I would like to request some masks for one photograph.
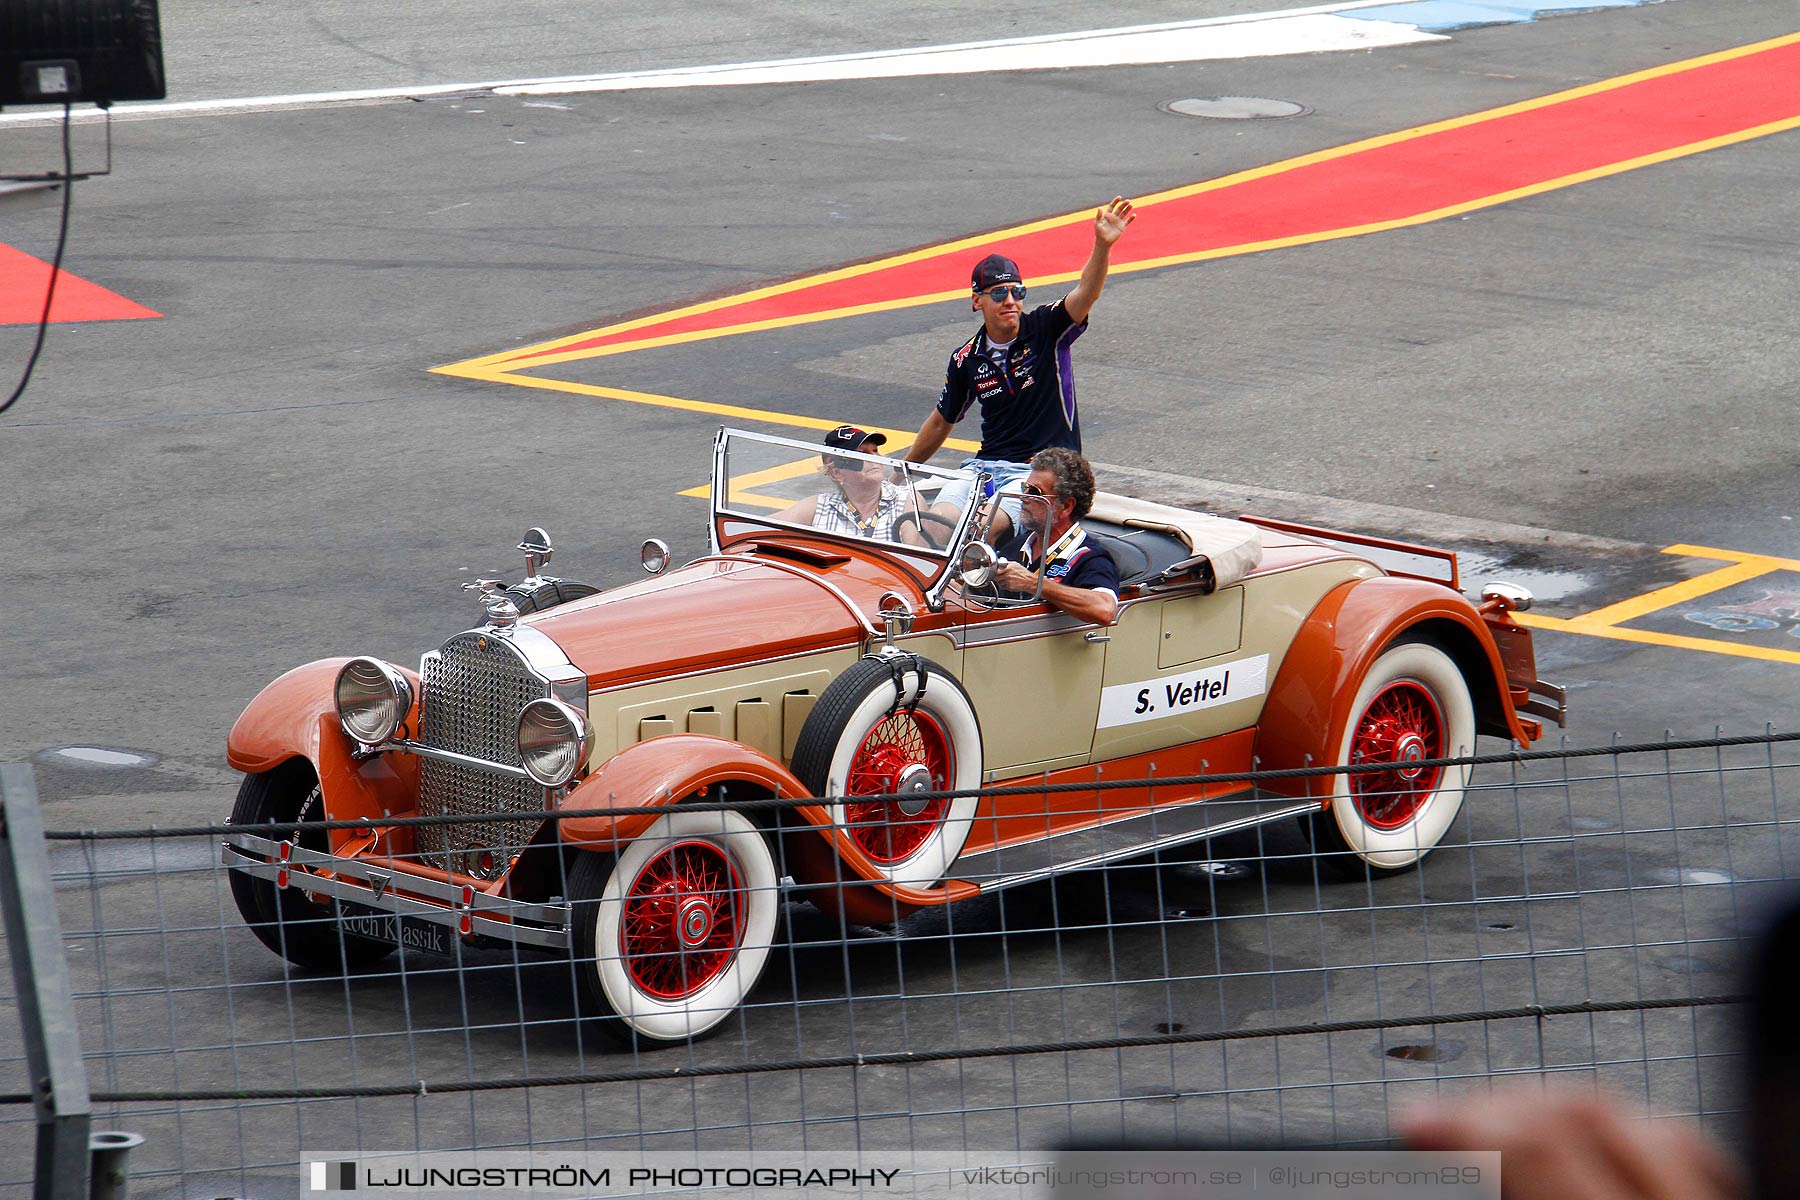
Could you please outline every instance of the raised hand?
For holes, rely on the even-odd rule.
[[[1116,242],[1135,218],[1135,210],[1130,200],[1116,196],[1109,204],[1096,210],[1095,221],[1095,238],[1097,243],[1109,246]]]

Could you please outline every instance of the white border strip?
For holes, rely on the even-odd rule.
[[[1073,35],[803,59],[619,74],[575,82],[548,83],[495,89],[500,95],[551,95],[708,86],[735,86],[1161,64],[1359,50],[1443,40],[1445,35],[1424,32],[1411,25],[1327,14],[1311,14],[1270,19],[1195,22]]]
[[[375,103],[469,94],[539,94],[585,90],[620,90],[619,81],[634,79],[646,81],[683,80],[687,82],[640,82],[637,87],[701,86],[723,82],[726,74],[779,68],[791,70],[888,62],[1019,48],[1072,46],[1110,39],[1147,38],[1193,30],[1244,27],[1299,18],[1325,16],[1367,8],[1392,7],[1396,0],[1350,0],[1343,2],[1255,14],[917,48],[870,51],[827,56],[663,69],[645,72],[594,74],[202,100],[123,104],[111,110],[116,120],[258,112]],[[42,107],[30,112],[0,113],[0,125],[55,124],[62,120],[61,108]],[[932,71],[865,71],[855,74],[824,74],[805,76],[810,79],[882,77],[887,75],[939,73]],[[1395,25],[1409,32],[1408,41],[1444,40],[1443,35],[1422,33],[1410,26]],[[99,122],[105,115],[96,109],[76,112],[77,123]],[[1348,49],[1389,44],[1366,36]],[[1181,58],[1135,59],[1131,62],[1189,61]],[[1364,29],[1393,23],[1361,20]],[[1304,53],[1305,48],[1264,53]],[[1045,69],[1032,64],[1009,69]],[[1092,63],[1104,62],[1104,55],[1095,55]]]

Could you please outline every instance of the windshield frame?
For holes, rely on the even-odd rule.
[[[936,548],[879,538],[846,535],[795,522],[777,520],[771,512],[730,503],[730,443],[749,442],[795,451],[796,456],[816,459],[825,454],[901,469],[908,487],[927,480],[978,482],[973,472],[909,462],[901,458],[824,447],[821,443],[721,426],[715,439],[710,497],[712,552],[717,554],[761,528],[773,532],[801,533],[839,545],[879,551],[918,560],[918,572],[935,582],[955,561],[974,519],[980,487],[974,485],[944,545]]]

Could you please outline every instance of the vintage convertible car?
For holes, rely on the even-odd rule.
[[[1383,873],[1412,867],[1441,840],[1459,810],[1470,768],[1438,761],[1472,752],[1479,732],[1526,745],[1563,712],[1562,691],[1537,680],[1530,633],[1510,616],[1531,599],[1522,589],[1494,584],[1473,604],[1459,592],[1454,554],[1257,519],[1230,520],[1102,492],[1084,525],[1118,560],[1123,588],[1116,623],[1096,628],[1031,598],[997,596],[981,504],[934,516],[930,501],[951,471],[895,466],[911,511],[893,540],[832,535],[770,515],[817,485],[818,445],[725,429],[715,442],[709,553],[673,570],[662,542],[645,543],[646,580],[603,592],[540,574],[551,547],[540,529],[527,533],[525,582],[479,581],[488,620],[426,653],[417,672],[369,657],[325,659],[287,672],[255,698],[229,734],[228,761],[245,776],[231,824],[291,826],[233,831],[221,847],[240,913],[267,947],[304,968],[338,971],[376,961],[398,946],[453,955],[461,944],[506,944],[570,957],[583,1011],[624,1037],[652,1044],[700,1036],[736,1011],[763,971],[785,899],[803,898],[855,924],[888,923],[919,910],[1271,821],[1300,820],[1328,869]],[[1184,777],[1353,764],[1356,772],[1183,782]]]

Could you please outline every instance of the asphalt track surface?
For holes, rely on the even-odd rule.
[[[1084,209],[1116,193],[1142,196],[1796,32],[1791,5],[1743,0],[1669,3],[1457,33],[1451,40],[1379,51],[1202,64],[556,97],[461,96],[114,124],[114,174],[77,185],[67,269],[162,316],[53,325],[32,389],[0,423],[0,561],[6,565],[0,760],[36,761],[47,826],[125,828],[222,820],[235,788],[222,737],[248,697],[290,665],[352,651],[407,661],[476,617],[459,584],[481,573],[517,573],[512,544],[529,523],[551,529],[563,573],[602,584],[630,579],[645,535],[698,554],[710,439],[721,422],[784,433],[839,421],[916,429],[969,319],[955,300],[571,363],[564,376],[586,387],[681,401],[645,403],[429,372],[713,297]],[[1792,615],[1752,633],[1718,631],[1689,616],[1800,592],[1800,438],[1795,432],[1799,133],[1784,132],[1389,232],[1115,275],[1076,354],[1087,449],[1116,490],[1457,546],[1484,577],[1517,576],[1543,591],[1540,666],[1571,687],[1570,744],[1793,727],[1800,656]],[[1075,5],[1012,6],[1002,25],[938,3],[895,7],[853,24],[792,4],[749,20],[739,8],[610,7],[604,38],[554,4],[503,27],[330,5],[283,6],[249,29],[174,3],[163,9],[181,99],[637,69],[1011,36],[1092,24]],[[1313,110],[1290,120],[1217,122],[1165,114],[1159,103],[1213,94],[1288,98]],[[55,248],[56,196],[0,194],[0,242],[45,260]],[[507,1046],[422,1042],[419,1074],[519,1070],[517,1033]],[[9,168],[54,169],[54,130],[0,127]],[[1259,1025],[1306,1011],[1307,996],[1262,996],[1201,1019]],[[1251,12],[1253,5],[1133,5],[1108,15],[1116,24]],[[148,769],[83,768],[52,752],[73,744],[153,754]],[[194,1120],[190,1166],[230,1164],[235,1133]],[[795,1026],[775,1020],[718,1053],[790,1054]],[[279,968],[236,930],[231,978],[278,981]],[[950,1071],[949,1083],[1001,1105],[1032,1087]],[[1104,1033],[1149,1019],[1094,1000],[1076,1024]],[[577,1069],[566,1039],[531,1046],[532,1069]],[[33,330],[0,325],[0,363],[22,367]],[[474,1104],[419,1124],[451,1140],[478,1121]],[[921,953],[908,979],[948,981],[959,956]],[[907,1019],[876,1013],[861,1035],[887,1049]],[[148,945],[114,969],[155,975],[163,947]],[[455,1024],[454,991],[437,991],[423,1020]],[[1299,907],[1311,888],[1275,874],[1270,892]],[[1735,560],[1751,560],[1717,587],[1683,583]],[[515,1119],[512,1101],[483,1099],[481,1123]],[[883,947],[864,975],[891,975],[900,957]],[[823,1083],[810,1099],[835,1112],[851,1103]],[[749,1091],[694,1092],[725,1111]],[[300,1016],[327,1038],[336,1016]],[[211,1059],[184,1082],[224,1077]],[[411,1145],[412,1108],[393,1132]]]

